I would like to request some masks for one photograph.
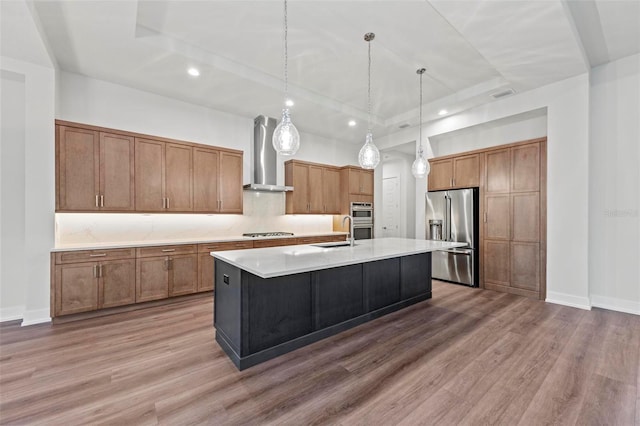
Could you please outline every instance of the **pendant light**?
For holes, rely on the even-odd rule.
[[[284,0],[284,93],[285,97],[284,101],[285,105],[282,111],[282,118],[275,130],[272,139],[273,146],[277,153],[286,156],[292,156],[298,151],[300,144],[300,137],[297,129],[291,121],[290,114],[288,107],[288,36],[287,7],[287,0]]]
[[[427,160],[425,159],[422,144],[422,91],[423,93],[422,84],[422,76],[426,70],[425,68],[419,68],[416,72],[420,77],[420,99],[419,108],[420,112],[419,133],[419,146],[417,152],[416,158],[412,166],[412,173],[416,179],[424,178],[428,174],[430,170],[430,166]]]
[[[364,36],[364,40],[368,42],[368,130],[366,136],[365,143],[359,153],[359,163],[362,168],[369,169],[374,169],[379,164],[380,158],[380,154],[378,149],[374,144],[371,129],[371,42],[375,37],[375,33],[366,33]]]

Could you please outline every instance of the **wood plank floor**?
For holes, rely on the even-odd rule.
[[[88,424],[151,425],[223,424],[346,425],[493,424],[640,425],[640,317],[598,309],[583,311],[512,295],[434,282],[434,298],[239,373],[215,342],[212,324],[212,301],[208,298],[65,324],[22,327],[16,322],[0,324],[0,423],[63,425]]]

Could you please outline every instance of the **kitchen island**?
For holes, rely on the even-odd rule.
[[[215,273],[214,324],[217,342],[240,370],[244,369],[415,303],[431,298],[431,251],[464,246],[460,243],[393,238],[358,240],[355,246],[337,246],[333,243],[277,247],[247,250],[238,250],[210,253],[215,259]]]

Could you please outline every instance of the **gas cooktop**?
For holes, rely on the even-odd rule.
[[[261,233],[244,233],[243,236],[246,237],[268,237],[287,236],[292,236],[295,234],[288,232],[263,232]]]

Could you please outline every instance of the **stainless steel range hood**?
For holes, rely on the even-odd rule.
[[[277,125],[276,119],[260,115],[254,119],[253,163],[253,175],[251,184],[244,185],[244,190],[271,192],[280,192],[293,191],[293,187],[277,185],[277,154],[272,144],[272,136]]]

